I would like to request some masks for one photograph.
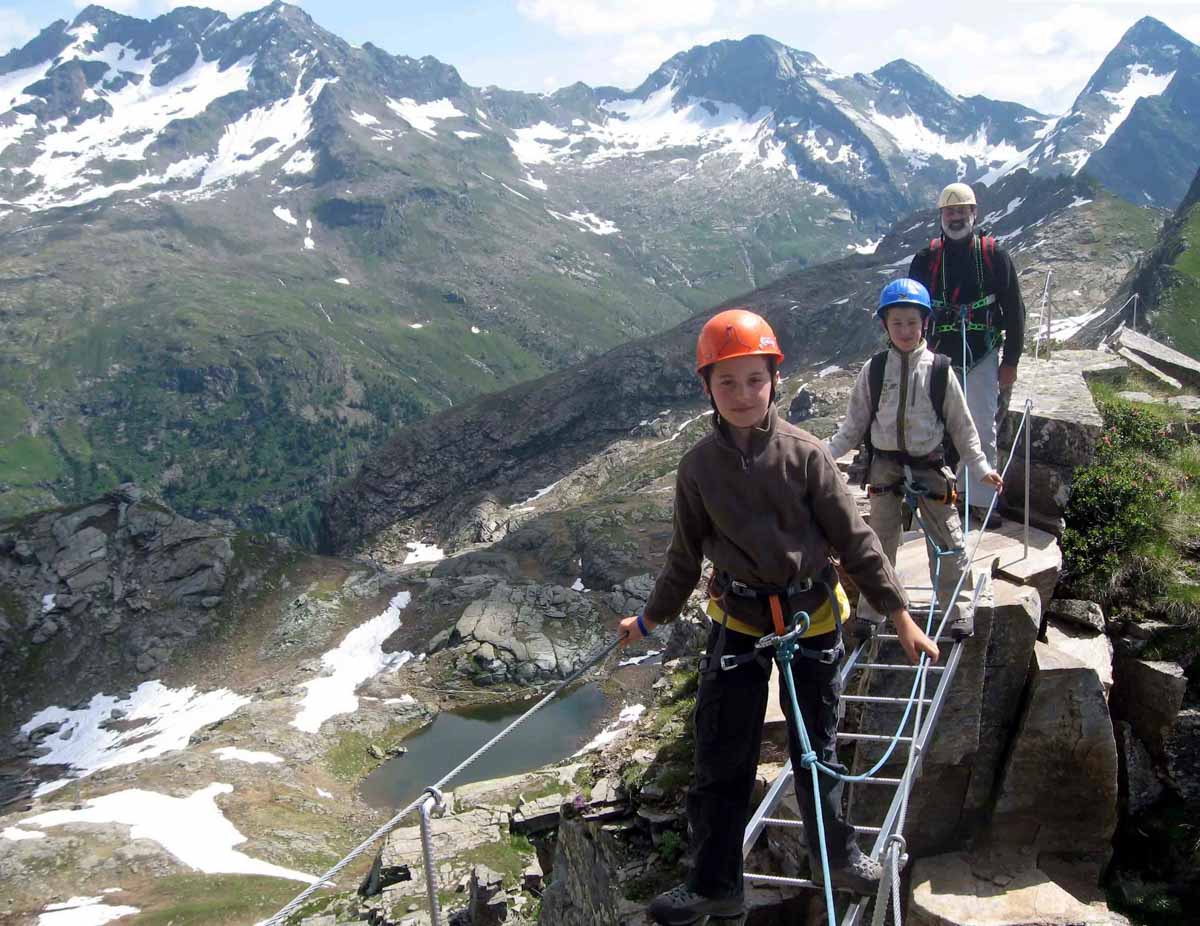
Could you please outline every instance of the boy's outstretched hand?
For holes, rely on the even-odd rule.
[[[998,493],[1003,491],[1004,485],[1003,479],[994,469],[982,478],[982,482],[994,489]]]
[[[939,650],[935,642],[928,637],[914,621],[907,609],[901,608],[889,615],[895,627],[899,641],[907,656],[914,665],[919,663],[921,654],[927,655],[932,663],[937,663],[940,655]]]
[[[638,640],[645,638],[647,634],[642,633],[638,623],[638,614],[622,619],[618,627],[618,635],[619,645],[623,647]],[[652,621],[642,619],[648,631],[652,631],[656,625]]]

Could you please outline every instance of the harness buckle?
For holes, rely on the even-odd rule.
[[[739,656],[732,654],[727,654],[720,657],[719,663],[721,671],[729,671],[737,668],[741,664],[738,662]]]

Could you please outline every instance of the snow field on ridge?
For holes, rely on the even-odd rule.
[[[393,597],[385,611],[350,631],[338,647],[325,653],[321,659],[324,675],[303,684],[305,692],[298,714],[291,722],[291,726],[306,732],[316,733],[324,721],[334,716],[355,711],[358,706],[358,698],[354,693],[359,684],[379,674],[396,670],[413,658],[412,652],[383,653],[382,643],[400,627],[400,614],[411,600],[411,593],[403,590]]]

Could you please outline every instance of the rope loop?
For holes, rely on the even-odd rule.
[[[443,792],[435,786],[432,785],[425,788],[422,793],[423,798],[426,794],[434,800],[434,805],[433,810],[435,815],[439,817],[445,814],[447,807]]]
[[[805,769],[810,769],[818,762],[818,756],[815,751],[809,750],[802,755],[801,760],[801,766]]]

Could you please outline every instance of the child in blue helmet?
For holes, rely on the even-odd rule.
[[[937,574],[938,600],[943,607],[951,606],[949,599],[969,564],[963,545],[962,525],[954,503],[956,487],[953,468],[947,465],[944,448],[946,433],[971,475],[1000,492],[1004,483],[985,458],[958,379],[953,376],[947,359],[931,352],[924,337],[932,311],[928,290],[916,280],[898,279],[884,286],[876,313],[888,336],[889,347],[863,367],[853,389],[847,414],[836,434],[828,441],[832,456],[839,457],[866,440],[868,448],[871,523],[889,560],[894,564],[902,531],[902,496],[906,472],[927,491],[918,498],[921,517],[930,539],[943,551],[956,550],[954,554],[941,557],[940,574],[935,572],[938,556],[932,547],[928,547],[931,582]],[[966,607],[955,607],[946,626],[951,639],[960,640],[973,634],[973,614]],[[862,607],[852,627],[858,636],[870,635],[883,618]]]

